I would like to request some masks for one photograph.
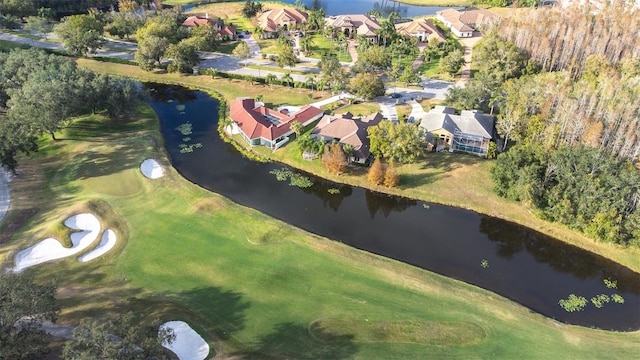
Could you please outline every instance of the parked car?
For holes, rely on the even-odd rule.
[[[298,33],[298,37],[302,38],[303,36],[304,38],[304,33],[300,32]]]
[[[243,34],[239,34],[236,36],[240,39],[243,39],[244,37],[244,35]]]
[[[391,98],[396,99],[403,97],[402,96],[401,94],[397,93],[393,93],[389,96],[391,96]]]

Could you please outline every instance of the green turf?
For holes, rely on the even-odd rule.
[[[76,323],[84,316],[102,316],[109,312],[133,310],[166,320],[185,319],[209,341],[220,357],[237,355],[242,358],[357,359],[458,358],[468,359],[633,358],[640,350],[640,333],[613,333],[558,324],[487,291],[310,235],[192,185],[169,167],[166,177],[153,181],[145,178],[135,169],[142,160],[151,156],[168,165],[156,121],[145,117],[113,126],[99,115],[77,120],[56,142],[44,141],[42,154],[30,160],[23,159],[25,170],[43,177],[44,186],[33,192],[27,205],[38,211],[4,244],[0,257],[7,259],[11,252],[42,239],[46,234],[60,232],[60,223],[70,214],[89,210],[117,232],[120,239],[116,249],[98,261],[82,264],[71,258],[32,269],[41,281],[54,279],[59,283],[62,323]],[[130,182],[132,177],[139,183],[126,194],[109,194],[96,188],[93,182],[110,175],[109,182]],[[15,184],[18,198],[23,185],[19,178]],[[148,107],[141,115],[150,116]]]

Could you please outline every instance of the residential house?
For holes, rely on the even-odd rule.
[[[449,27],[454,34],[459,37],[473,37],[473,32],[478,30],[480,26],[498,22],[501,18],[497,15],[485,9],[474,9],[459,11],[455,9],[447,9],[437,12],[437,19],[443,22],[445,26]]]
[[[350,161],[362,164],[366,164],[370,159],[370,143],[367,132],[368,127],[377,125],[383,120],[383,116],[379,112],[359,119],[353,117],[351,113],[344,114],[335,116],[325,115],[319,122],[311,133],[311,137],[317,138],[326,142],[337,141],[343,145],[347,144],[353,146],[354,151],[350,158]]]
[[[428,42],[432,38],[436,38],[439,42],[443,42],[447,39],[440,31],[432,22],[427,19],[417,19],[409,22],[399,23],[395,25],[397,32],[402,35],[408,37],[416,37],[421,42]]]
[[[300,27],[302,23],[306,22],[309,16],[308,13],[292,8],[281,8],[276,10],[268,10],[260,14],[257,18],[258,25],[262,30],[261,38],[272,38],[277,36],[279,29],[286,31]]]
[[[253,98],[238,98],[230,102],[230,117],[233,122],[231,126],[231,132],[235,134],[239,134],[252,146],[262,145],[275,150],[289,141],[289,137],[293,132],[290,127],[293,122],[298,122],[305,126],[321,118],[324,112],[321,109],[308,105],[302,107],[298,110],[292,113],[285,110],[277,111],[266,107],[260,103],[256,104]]]
[[[377,37],[376,30],[380,29],[381,25],[376,20],[375,16],[372,16],[357,14],[351,15],[341,15],[325,18],[325,26],[329,26],[334,28],[338,31],[343,32],[348,38],[355,38],[357,34],[363,36],[371,41],[375,41]]]
[[[208,12],[205,17],[197,16],[190,16],[183,22],[182,26],[189,28],[194,28],[198,26],[202,26],[207,25],[211,26],[217,37],[226,40],[236,40],[236,30],[233,26],[225,25],[221,19],[215,18],[209,18]]]
[[[427,139],[436,151],[449,150],[450,152],[459,151],[486,157],[494,126],[494,120],[493,116],[485,115],[482,111],[476,110],[463,110],[460,115],[456,115],[453,108],[442,106],[436,106],[431,110],[425,114],[421,121],[420,126],[426,130],[427,134]]]

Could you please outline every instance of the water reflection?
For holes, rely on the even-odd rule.
[[[160,95],[150,103],[160,118],[165,145],[173,166],[189,181],[300,228],[363,250],[397,260],[484,288],[511,299],[540,313],[566,323],[625,331],[640,328],[640,300],[639,275],[609,260],[565,244],[521,226],[466,210],[411,200],[335,183],[306,174],[314,184],[311,188],[302,189],[276,179],[271,171],[288,167],[274,163],[259,163],[246,159],[231,146],[220,139],[216,130],[218,101],[203,93],[177,87],[146,84]],[[608,303],[602,310],[591,306],[581,312],[567,313],[557,303],[572,293],[589,298],[597,295],[618,293],[624,297],[625,304]],[[181,153],[179,145],[184,142],[184,136],[175,129],[187,120],[194,126],[190,141],[204,144],[192,153]],[[618,289],[608,289],[602,281],[608,277],[618,281]],[[485,268],[480,265],[484,259],[490,265]]]

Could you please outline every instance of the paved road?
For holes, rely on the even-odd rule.
[[[9,209],[10,201],[10,190],[8,184],[8,180],[9,180],[7,175],[1,167],[0,164],[0,223],[4,217]]]

